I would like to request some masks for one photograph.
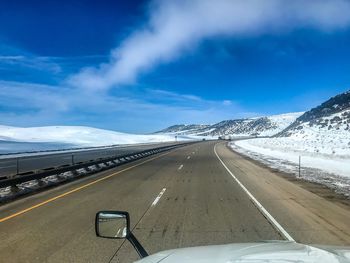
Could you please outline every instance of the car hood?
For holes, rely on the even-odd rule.
[[[244,262],[255,263],[263,262],[265,263],[286,262],[290,263],[295,262],[301,263],[306,262],[325,262],[329,263],[338,262],[350,262],[350,247],[323,246],[315,245],[305,245],[293,242],[285,241],[276,241],[272,242],[246,243],[206,246],[176,249],[159,252],[137,261],[139,263],[153,263],[157,262],[168,263],[184,263],[188,262],[195,263],[231,263],[235,262],[246,263]]]

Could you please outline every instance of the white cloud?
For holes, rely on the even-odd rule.
[[[229,100],[224,100],[223,103],[224,106],[228,106],[232,105],[232,102]]]
[[[159,97],[162,101],[171,100],[178,102],[180,101],[184,101],[188,102],[190,101],[199,102],[204,101],[201,97],[189,94],[181,94],[170,91],[158,89],[148,89],[147,91],[151,94],[153,98],[155,98]]]
[[[236,103],[223,107],[221,101],[208,100],[189,94],[184,95],[162,90],[147,89],[123,96],[113,96],[103,92],[92,92],[66,87],[4,81],[0,81],[0,105],[4,108],[0,113],[1,125],[28,126],[63,125],[89,125],[93,123],[95,127],[107,128],[119,131],[136,132],[152,132],[177,123],[213,123],[225,119],[255,115],[247,112]]]
[[[54,86],[39,84],[17,82],[7,81],[0,81],[0,105],[5,106],[9,106],[20,110],[23,109],[30,109],[34,111],[46,111],[50,109],[50,111],[59,111],[61,112],[69,110],[69,104],[66,99],[68,92],[67,88],[62,88]]]
[[[100,89],[107,89],[111,87],[134,82],[139,74],[149,70],[161,63],[173,60],[186,51],[194,47],[204,39],[216,37],[228,36],[232,37],[249,36],[284,32],[299,28],[313,28],[318,30],[329,31],[346,27],[350,24],[350,1],[346,0],[221,0],[181,0],[165,1],[157,0],[150,3],[149,20],[143,28],[137,30],[123,41],[118,47],[111,51],[110,61],[95,68],[85,68],[78,74],[71,77],[68,82],[74,86],[95,90]]]
[[[17,70],[17,67],[37,70],[49,72],[55,74],[60,73],[62,70],[59,64],[55,63],[51,57],[43,57],[32,55],[0,55],[0,67],[7,68],[15,65]]]

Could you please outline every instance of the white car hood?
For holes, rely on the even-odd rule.
[[[350,247],[329,247],[299,244],[294,242],[281,242],[277,241],[275,242],[245,243],[221,245],[195,247],[176,249],[159,252],[137,261],[139,263],[154,263],[158,262],[167,263],[229,263],[233,262],[248,263],[258,263],[263,262],[265,263],[286,262],[290,263],[295,262],[301,263],[306,262],[325,262],[329,263],[342,262],[350,262]]]

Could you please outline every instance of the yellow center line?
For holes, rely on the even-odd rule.
[[[152,158],[137,164],[124,169],[116,172],[104,177],[91,182],[59,195],[42,202],[25,209],[0,219],[0,223],[8,220],[30,211],[34,209],[42,206],[46,204],[76,192],[102,181],[119,174],[144,164],[153,160],[157,159],[170,153],[171,152],[168,152],[161,155]]]

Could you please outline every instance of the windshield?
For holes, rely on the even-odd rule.
[[[133,262],[149,254],[161,261],[161,251],[201,246],[205,249],[180,251],[182,262],[190,262],[193,255],[207,259],[239,260],[240,249],[258,254],[280,248],[287,254],[298,249],[314,252],[310,247],[289,246],[287,242],[312,245],[333,255],[322,254],[321,259],[332,258],[343,253],[333,247],[350,246],[350,6],[350,0],[143,0],[121,1],[68,0],[36,1],[13,0],[0,3],[0,262]],[[260,242],[273,243],[272,248]]]

